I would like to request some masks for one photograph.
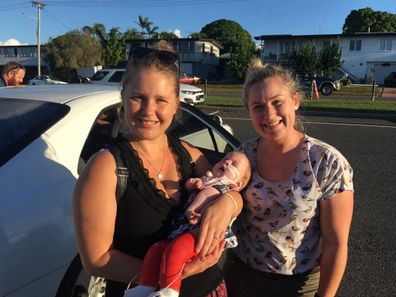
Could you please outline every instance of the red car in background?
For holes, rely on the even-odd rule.
[[[200,84],[202,81],[203,80],[199,77],[188,74],[185,72],[181,72],[180,75],[180,83],[189,84]]]

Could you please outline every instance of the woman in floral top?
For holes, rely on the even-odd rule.
[[[304,134],[296,129],[296,114],[301,98],[301,93],[290,72],[279,66],[263,64],[257,60],[252,62],[244,87],[244,103],[249,113],[253,126],[260,136],[240,146],[242,150],[248,155],[252,170],[252,177],[244,193],[244,209],[234,226],[240,245],[235,249],[228,251],[224,269],[230,297],[249,297],[253,296],[280,297],[309,296],[334,297],[345,270],[347,259],[347,245],[353,209],[353,196],[352,169],[347,161],[337,149],[321,141]]]

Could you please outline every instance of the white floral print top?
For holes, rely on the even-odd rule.
[[[301,148],[294,173],[286,180],[279,182],[268,181],[260,177],[257,172],[255,158],[259,137],[242,145],[239,149],[246,153],[250,161],[252,170],[252,177],[243,194],[244,198],[244,208],[233,227],[238,239],[239,246],[234,250],[241,260],[251,267],[258,270],[289,275],[301,273],[311,270],[319,265],[321,250],[321,240],[318,203],[322,199],[330,199],[334,194],[348,190],[353,191],[352,177],[354,172],[347,161],[340,152],[333,147],[321,141],[305,135]]]

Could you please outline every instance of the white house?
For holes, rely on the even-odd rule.
[[[365,81],[375,79],[379,83],[383,83],[383,79],[391,72],[396,71],[396,32],[361,32],[363,33],[345,34],[298,35],[262,35],[254,38],[260,40],[262,49],[261,56],[264,61],[272,63],[283,63],[287,62],[287,55],[296,50],[304,44],[309,43],[314,44],[318,52],[331,44],[337,42],[340,44],[341,52],[342,69],[352,77],[358,80]]]
[[[221,45],[212,39],[192,38],[179,38],[175,39],[166,39],[171,44],[178,54],[180,58],[180,71],[192,74],[200,77],[207,78],[214,74],[218,71],[219,60]],[[128,41],[127,53],[131,49],[138,47],[147,47],[159,41],[156,39],[133,39],[133,40]]]

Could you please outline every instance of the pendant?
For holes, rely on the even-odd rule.
[[[163,179],[163,176],[161,172],[157,174],[158,179],[161,180]]]

